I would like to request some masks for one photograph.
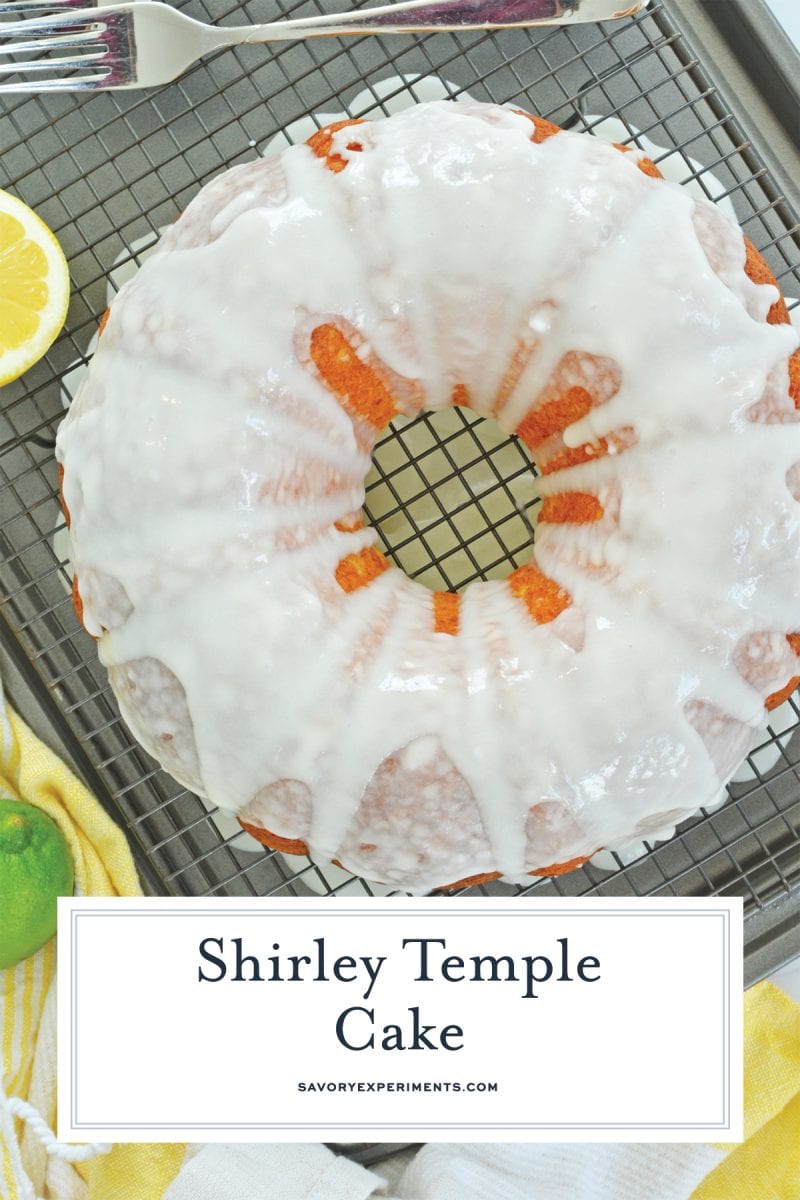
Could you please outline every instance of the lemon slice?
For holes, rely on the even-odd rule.
[[[67,263],[55,236],[33,211],[9,193],[0,190],[0,386],[17,378],[43,356],[64,324],[69,300],[69,277]]]

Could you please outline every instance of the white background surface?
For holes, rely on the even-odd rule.
[[[794,42],[800,49],[800,0],[766,0]]]
[[[772,981],[780,987],[797,1001],[800,1002],[800,958],[797,958],[791,963],[777,972],[772,977]]]

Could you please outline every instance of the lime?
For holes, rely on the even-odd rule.
[[[57,896],[72,894],[74,879],[72,857],[65,837],[58,825],[43,810],[6,796],[0,796],[0,969],[12,966],[31,955],[56,933]]]

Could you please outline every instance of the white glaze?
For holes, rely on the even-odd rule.
[[[333,174],[304,146],[230,171],[205,188],[118,299],[85,383],[58,436],[85,620],[116,683],[123,713],[136,734],[186,784],[285,837],[304,837],[319,862],[335,857],[366,876],[421,891],[473,873],[498,870],[510,878],[663,828],[714,798],[746,752],[763,714],[763,697],[794,673],[783,631],[800,628],[800,525],[785,474],[800,458],[800,428],[789,412],[787,360],[798,341],[791,329],[761,322],[777,293],[746,280],[743,242],[726,217],[671,185],[644,177],[632,159],[590,138],[563,134],[535,147],[527,119],[490,105],[434,103],[358,129],[363,153],[347,151],[353,130],[336,135],[334,147],[349,163]],[[636,446],[541,480],[543,495],[573,489],[597,494],[608,515],[590,527],[539,525],[537,565],[573,595],[573,605],[552,623],[537,627],[504,582],[473,584],[463,596],[459,636],[432,633],[432,596],[394,569],[348,596],[333,579],[339,559],[375,541],[372,532],[338,533],[332,522],[360,507],[369,461],[345,412],[299,356],[314,325],[333,315],[346,319],[392,371],[420,381],[429,409],[449,404],[454,384],[467,382],[476,412],[491,414],[514,347],[546,315],[548,330],[496,418],[509,431],[517,427],[563,356],[577,350],[614,359],[622,372],[619,393],[564,434],[569,446],[633,426]],[[131,688],[120,684],[120,665],[145,659],[149,664]],[[771,376],[771,422],[752,420]],[[274,781],[291,780],[281,822]],[[757,650],[757,687],[742,676],[755,658]],[[177,699],[165,718],[162,685]]]

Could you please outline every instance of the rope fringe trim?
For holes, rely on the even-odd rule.
[[[34,1106],[18,1097],[9,1097],[7,1103],[8,1111],[14,1116],[24,1121],[42,1144],[48,1156],[70,1163],[87,1161],[98,1156],[109,1153],[112,1149],[112,1144],[98,1143],[89,1143],[81,1145],[73,1145],[60,1142],[45,1120]]]

